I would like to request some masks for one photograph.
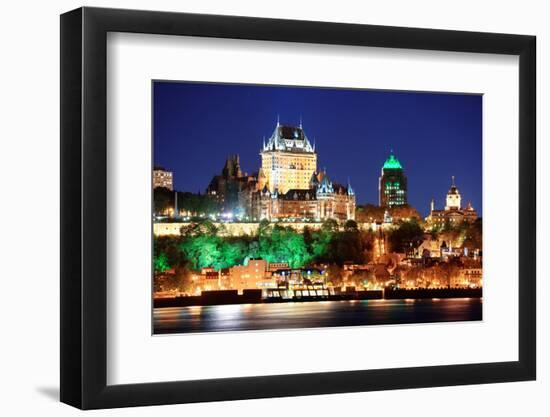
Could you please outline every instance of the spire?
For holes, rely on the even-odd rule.
[[[300,129],[302,129],[303,128],[302,123],[302,115],[300,115],[300,119],[299,124]]]
[[[331,182],[326,174],[326,169],[323,176],[318,185],[317,191],[321,193],[329,194],[334,193],[334,190],[332,182]]]
[[[348,183],[347,190],[347,194],[351,196],[352,195],[354,195],[354,191],[351,186],[350,179],[348,176]]]
[[[455,187],[455,177],[453,174],[451,178],[452,178],[452,187]]]
[[[280,118],[278,113],[277,115],[277,127],[281,126],[280,125]]]
[[[265,150],[266,146],[265,139],[265,134],[263,137],[263,148],[261,149]]]
[[[316,143],[316,139],[314,136],[313,141],[313,150],[315,153]]]

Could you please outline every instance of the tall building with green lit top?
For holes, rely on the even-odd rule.
[[[385,207],[401,206],[407,204],[407,179],[404,173],[403,168],[399,161],[395,156],[392,151],[386,160],[382,168],[379,180],[379,205]]]

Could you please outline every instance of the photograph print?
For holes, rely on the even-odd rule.
[[[152,84],[153,159],[152,164],[153,256],[152,261],[153,334],[170,334],[449,322],[482,320],[482,95],[472,94],[154,80]]]

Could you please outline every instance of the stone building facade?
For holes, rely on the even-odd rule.
[[[452,179],[451,186],[446,196],[446,204],[444,210],[437,210],[435,207],[435,200],[432,199],[430,207],[430,213],[425,219],[428,227],[444,228],[447,225],[455,226],[465,222],[473,223],[478,218],[476,210],[472,206],[469,201],[465,208],[461,206],[461,195],[455,184],[455,180],[453,175]]]
[[[241,169],[239,155],[230,155],[226,160],[220,174],[213,177],[206,191],[207,194],[215,198],[219,204],[222,211],[238,211],[239,207],[239,194],[242,190],[247,188],[252,183],[256,184],[256,178],[245,173]]]
[[[314,147],[308,139],[301,125],[297,126],[288,126],[277,123],[273,133],[266,144],[265,140],[261,152],[261,167],[256,177],[248,181],[239,193],[239,206],[250,220],[259,221],[265,219],[271,221],[323,221],[327,219],[334,219],[338,221],[354,220],[355,216],[356,198],[350,183],[346,186],[331,182],[325,170],[317,172],[317,154]]]

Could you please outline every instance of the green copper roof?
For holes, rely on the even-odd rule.
[[[398,159],[392,153],[385,162],[383,166],[383,169],[402,169],[402,167]]]

